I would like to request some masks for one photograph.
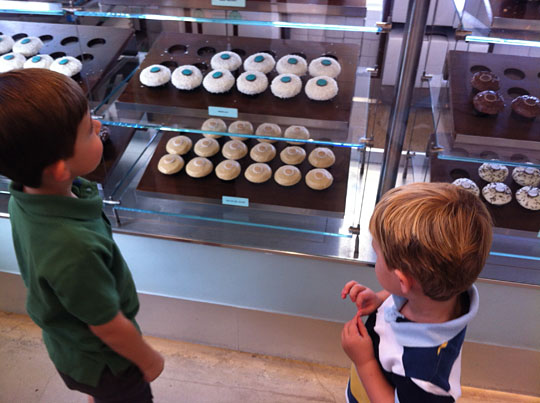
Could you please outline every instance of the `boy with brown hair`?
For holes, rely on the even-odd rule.
[[[162,356],[144,341],[135,318],[139,308],[135,286],[128,267],[112,237],[111,225],[102,211],[102,202],[95,184],[78,177],[93,171],[100,163],[103,147],[98,135],[101,124],[91,118],[86,97],[76,82],[64,75],[43,69],[26,69],[0,74],[0,173],[11,179],[9,209],[14,246],[22,277],[27,289],[26,307],[29,315],[43,331],[43,338],[50,357],[67,386],[92,396],[96,402],[152,402],[152,395],[149,383],[161,374],[164,363]]]
[[[343,300],[348,295],[358,308],[356,316],[345,324],[342,334],[342,347],[353,363],[347,393],[347,402],[454,402],[460,395],[461,350],[467,325],[478,311],[478,293],[474,283],[482,269],[489,253],[492,236],[491,216],[479,198],[451,184],[441,183],[414,183],[389,190],[376,206],[370,222],[370,230],[376,255],[375,272],[383,291],[376,292],[354,281],[347,282],[341,293]],[[364,325],[360,317],[365,315],[370,315]]]

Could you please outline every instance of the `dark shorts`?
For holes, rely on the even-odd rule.
[[[136,366],[132,365],[123,372],[117,375],[112,374],[108,367],[102,373],[98,386],[95,387],[80,383],[69,376],[60,372],[59,373],[68,388],[72,390],[76,390],[92,396],[96,403],[153,403],[153,398],[149,382],[145,381],[141,372]]]

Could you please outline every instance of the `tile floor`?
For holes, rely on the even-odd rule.
[[[213,402],[236,403],[240,402],[277,403],[344,402],[344,389],[349,371],[345,369],[234,351],[171,340],[147,337],[148,341],[165,356],[166,364],[164,372],[152,385],[156,403],[199,402]],[[84,395],[67,390],[49,360],[41,339],[41,332],[27,316],[0,312],[0,361],[2,368],[0,375],[0,403],[83,403],[87,401]],[[540,402],[540,398],[469,388],[464,388],[464,396],[459,402]]]

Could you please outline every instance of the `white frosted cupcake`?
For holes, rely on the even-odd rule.
[[[184,166],[184,161],[182,157],[176,154],[166,154],[160,158],[158,164],[158,168],[159,172],[167,175],[171,175],[176,173],[180,171]]]
[[[180,135],[181,136],[176,136],[169,139],[166,145],[166,151],[170,154],[184,155],[189,152],[192,146],[192,140],[188,136]]]
[[[218,94],[228,92],[234,85],[235,81],[234,77],[230,71],[223,69],[215,70],[210,72],[204,77],[203,81],[203,85],[205,89],[209,92]]]
[[[236,53],[231,51],[225,51],[215,54],[210,61],[212,69],[217,70],[223,69],[231,71],[237,70],[242,64],[242,60],[240,56]]]
[[[222,155],[227,159],[234,160],[238,160],[242,158],[247,155],[248,149],[246,145],[242,141],[238,140],[230,140],[223,145],[222,151]]]
[[[478,173],[480,178],[488,182],[503,182],[507,177],[509,172],[507,167],[503,165],[499,164],[489,163],[483,163],[478,169]]]
[[[250,152],[250,156],[254,161],[263,163],[271,161],[276,155],[276,149],[272,144],[268,143],[259,143],[253,147]]]
[[[14,42],[11,36],[7,35],[0,35],[0,54],[8,53],[12,50]]]
[[[267,53],[261,52],[260,53],[256,53],[250,56],[245,60],[243,65],[245,71],[258,71],[267,74],[273,69],[275,65],[275,61],[272,55]]]
[[[220,132],[227,132],[227,126],[225,122],[221,119],[217,118],[210,118],[205,120],[202,125],[200,130],[204,131],[209,130],[207,131]],[[218,138],[223,136],[215,134],[207,133],[203,133],[203,137],[214,138]]]
[[[246,134],[252,135],[254,131],[253,126],[249,121],[245,121],[237,120],[239,121],[235,121],[229,125],[228,131],[229,133]],[[246,137],[230,136],[231,139],[236,140],[244,141],[247,139]]]
[[[50,70],[58,72],[67,76],[72,77],[79,73],[82,69],[82,63],[77,59],[73,57],[69,56],[65,56],[54,60],[50,67]],[[169,75],[170,77],[170,70]]]
[[[286,74],[281,74],[277,76],[272,80],[271,85],[271,90],[274,96],[284,99],[292,98],[301,92],[302,86],[302,81],[298,76],[293,74],[288,73]]]
[[[540,210],[540,190],[538,187],[526,186],[519,189],[516,193],[516,199],[519,204],[523,207],[530,210],[536,211]]]
[[[313,149],[309,155],[308,160],[310,164],[316,168],[327,168],[331,166],[335,163],[335,156],[332,150],[328,148],[324,147],[318,147]]]
[[[23,68],[26,59],[23,55],[19,53],[15,53],[11,52],[0,57],[0,73],[2,73],[17,69]]]
[[[537,187],[540,183],[540,171],[538,168],[522,166],[514,168],[512,172],[512,177],[515,182],[522,186],[528,186]]]
[[[282,137],[282,131],[279,125],[271,123],[263,123],[257,127],[255,134],[261,136],[278,137]],[[258,139],[259,142],[263,142],[272,143],[276,142],[276,140],[268,139]]]
[[[271,178],[272,174],[272,170],[267,164],[263,163],[254,163],[249,165],[244,174],[247,180],[253,183],[262,183],[266,181]]]
[[[165,84],[170,81],[171,77],[171,72],[169,68],[165,66],[157,64],[149,66],[142,70],[139,77],[141,83],[146,86],[151,87],[157,87]]]
[[[171,82],[173,86],[180,90],[192,90],[200,86],[202,82],[203,77],[201,72],[196,66],[190,65],[184,65],[180,66],[174,70],[171,76]]]
[[[479,196],[480,192],[479,188],[478,187],[475,182],[467,178],[458,178],[451,183],[461,188],[475,195],[475,196]]]
[[[13,52],[20,53],[24,56],[27,57],[33,56],[39,53],[39,52],[43,46],[43,43],[40,38],[36,37],[26,37],[19,40],[14,43],[12,48]]]
[[[46,54],[41,54],[43,55],[37,55],[32,57],[25,61],[23,68],[40,68],[49,69],[54,60],[53,59],[52,57]]]
[[[190,177],[197,178],[201,178],[206,176],[213,171],[213,166],[212,162],[208,159],[203,157],[196,157],[191,159],[186,166],[186,172]]]
[[[301,139],[306,140],[310,138],[310,134],[307,128],[303,126],[296,125],[292,125],[287,128],[284,133],[284,138]],[[304,144],[303,142],[287,142],[288,144],[299,145]]]
[[[330,172],[325,169],[320,168],[316,168],[311,170],[306,174],[305,179],[307,186],[314,190],[323,190],[331,186],[333,182],[333,177]]]
[[[211,157],[218,153],[219,149],[219,144],[216,139],[210,138],[202,138],[197,141],[194,146],[194,150],[195,154],[201,157]]]
[[[216,167],[215,172],[217,177],[222,180],[227,181],[233,180],[239,176],[241,172],[241,166],[237,161],[233,160],[222,160]]]
[[[236,82],[237,89],[242,93],[248,95],[254,95],[259,94],[265,91],[268,86],[268,79],[265,74],[257,71],[246,71],[239,76]]]
[[[314,77],[321,76],[327,76],[332,78],[336,78],[341,72],[341,67],[339,63],[334,59],[330,57],[320,57],[311,61],[309,65],[309,74]]]
[[[316,101],[324,101],[329,100],[333,98],[337,95],[338,91],[338,86],[336,81],[332,78],[328,76],[320,76],[309,79],[305,87],[305,92],[308,97],[309,98]]]
[[[510,188],[506,184],[499,182],[493,182],[487,184],[482,190],[482,194],[487,202],[494,205],[504,205],[510,202],[512,198],[512,193]]]
[[[276,171],[274,175],[274,179],[279,185],[284,186],[292,186],[298,183],[301,179],[301,174],[300,170],[296,167],[292,165],[286,165],[279,167]]]
[[[279,74],[294,74],[298,76],[302,76],[306,74],[307,70],[307,64],[306,60],[302,57],[295,55],[290,54],[286,55],[279,59],[276,65],[276,69]]]

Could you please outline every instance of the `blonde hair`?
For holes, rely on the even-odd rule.
[[[369,227],[371,234],[378,244],[387,265],[391,269],[399,269],[413,278],[420,284],[425,295],[435,300],[446,300],[468,289],[477,278],[483,267],[489,253],[492,237],[492,221],[488,210],[478,197],[451,184],[445,183],[414,183],[392,189],[385,194],[376,206]]]

